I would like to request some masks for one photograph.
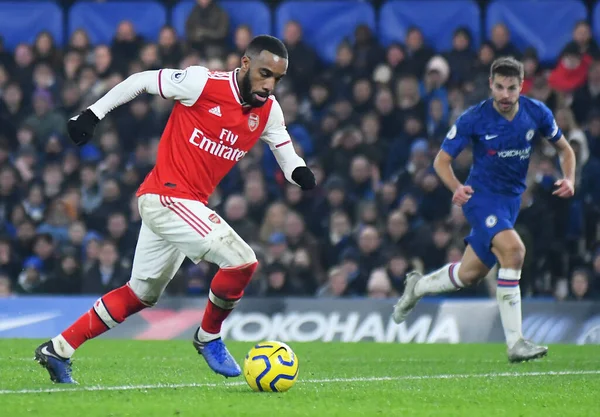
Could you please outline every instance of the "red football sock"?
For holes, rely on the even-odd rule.
[[[222,323],[232,311],[239,300],[243,295],[245,289],[258,265],[258,261],[240,268],[221,268],[212,280],[208,301],[202,321],[201,328],[205,331],[212,334],[217,334],[220,332]]]
[[[128,317],[147,307],[144,303],[142,303],[133,291],[127,284],[108,293],[96,301],[93,307],[83,315],[61,334],[73,349],[77,349],[82,344],[88,340],[96,337],[122,322]]]

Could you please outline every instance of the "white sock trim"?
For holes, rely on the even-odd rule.
[[[521,276],[521,270],[514,269],[508,268],[500,268],[498,273],[498,277],[503,279],[512,280],[520,280]]]
[[[66,340],[60,333],[59,335],[55,337],[51,340],[55,351],[57,354],[64,358],[70,358],[74,354],[75,350]]]
[[[197,331],[197,337],[200,342],[208,342],[216,339],[220,337],[220,333],[214,334],[208,332],[202,329],[201,325]]]
[[[465,284],[460,280],[458,272],[461,264],[460,262],[451,264],[450,265],[448,273],[449,273],[450,279],[454,285],[458,288],[464,288]]]
[[[94,309],[100,318],[109,329],[113,328],[119,324],[116,320],[114,320],[106,308],[102,299],[103,298],[99,298],[94,304]]]
[[[209,294],[209,300],[218,307],[219,307],[226,310],[230,310],[234,309],[237,304],[238,304],[239,300],[222,300],[224,299],[217,297],[210,289]]]

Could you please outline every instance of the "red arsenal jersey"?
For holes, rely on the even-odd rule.
[[[183,70],[162,69],[157,73],[158,92],[164,98],[174,98],[176,102],[160,141],[155,166],[138,189],[137,196],[149,193],[196,200],[206,203],[209,197],[223,177],[246,155],[259,139],[265,140],[273,149],[292,144],[285,126],[281,109],[273,95],[260,109],[242,106],[237,79],[237,71],[227,72],[215,72],[199,66],[194,66]]]

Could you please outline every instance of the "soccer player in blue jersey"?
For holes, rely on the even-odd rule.
[[[537,346],[522,337],[521,297],[519,283],[526,247],[513,227],[519,213],[521,196],[526,187],[526,178],[532,147],[541,138],[550,141],[558,150],[564,178],[557,180],[553,194],[563,199],[574,196],[575,157],[573,151],[557,125],[551,112],[543,103],[520,95],[524,73],[522,63],[511,57],[502,57],[493,62],[490,73],[490,86],[493,97],[467,109],[450,129],[434,162],[434,168],[443,182],[453,193],[452,203],[462,206],[465,216],[472,228],[470,235],[465,238],[466,248],[461,262],[448,265],[425,276],[413,271],[407,275],[404,293],[394,308],[393,318],[397,324],[403,322],[423,295],[455,291],[483,279],[495,264],[499,263],[497,282],[497,300],[508,349],[509,362],[519,362],[542,357],[547,354],[547,347]],[[451,163],[469,143],[473,151],[473,164],[468,178],[463,185],[455,178]]]

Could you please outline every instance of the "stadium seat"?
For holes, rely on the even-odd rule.
[[[572,30],[577,21],[587,19],[587,9],[582,2],[575,0],[566,1],[560,0],[548,0],[544,1],[526,0],[511,2],[505,0],[491,3],[487,8],[486,32],[489,39],[493,26],[498,23],[504,23],[511,32],[511,40],[516,47],[523,50],[530,45],[537,50],[540,60],[545,63],[552,63],[557,59],[563,47],[571,40]]]
[[[443,0],[420,1],[416,0],[394,0],[386,2],[381,8],[379,15],[379,31],[382,44],[387,45],[394,41],[404,42],[407,31],[411,26],[419,27],[422,31],[428,44],[435,49],[441,52],[452,49],[452,34],[456,28],[463,26],[470,30],[475,47],[479,45],[481,35],[480,10],[474,0],[455,0],[451,1]]]
[[[254,35],[263,34],[272,34],[272,21],[271,12],[267,5],[260,1],[249,0],[251,1],[219,1],[218,4],[226,10],[230,18],[230,27],[232,34],[239,25],[246,24],[250,26]],[[179,35],[183,36],[185,32],[185,23],[188,16],[195,3],[194,1],[184,1],[179,3],[173,8],[172,15],[172,24]]]
[[[157,2],[149,1],[121,1],[117,2],[106,2],[102,3],[80,2],[73,5],[69,11],[68,36],[81,27],[88,32],[92,44],[107,44],[112,41],[118,24],[124,20],[130,20],[134,25],[137,33],[149,40],[157,41],[160,29],[167,23],[167,16],[165,8]]]
[[[275,35],[281,38],[286,23],[291,20],[298,21],[303,28],[304,40],[313,47],[320,57],[327,62],[334,62],[338,45],[346,38],[353,39],[355,27],[361,24],[366,24],[376,33],[376,24],[375,11],[370,4],[361,2],[339,1],[321,1],[317,2],[307,1],[290,1],[282,3],[277,9],[275,23]]]
[[[63,13],[60,7],[53,2],[47,1],[40,1],[22,2],[12,1],[10,2],[0,2],[0,34],[4,40],[5,47],[11,51],[16,45],[22,42],[33,43],[38,33],[44,30],[49,31],[53,36],[57,45],[62,46],[64,41],[63,22]]]
[[[306,43],[311,46],[324,61],[329,62],[335,61],[337,47],[346,38],[353,41],[354,35],[354,30],[358,25],[365,24],[370,27],[372,31],[376,34],[376,25],[375,12],[372,6],[367,3],[339,0],[335,1],[290,1],[282,3],[277,9],[275,16],[275,35],[282,39],[285,25],[289,20],[295,20],[302,26]]]

